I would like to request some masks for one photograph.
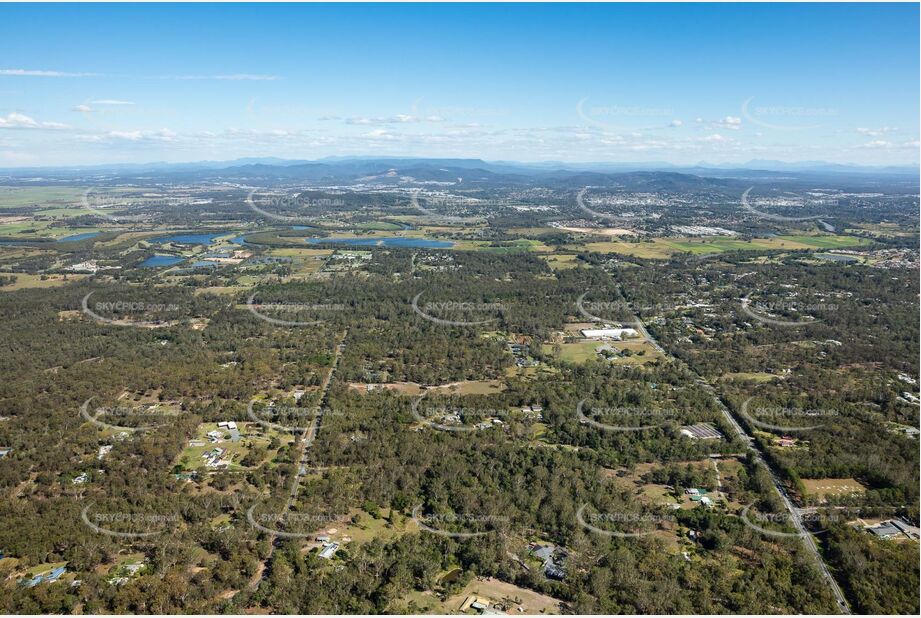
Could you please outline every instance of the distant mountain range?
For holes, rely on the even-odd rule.
[[[866,167],[817,162],[790,163],[754,160],[742,166],[701,162],[697,166],[683,167],[660,162],[622,163],[568,163],[551,161],[532,163],[455,158],[330,157],[313,161],[272,158],[249,158],[226,161],[103,165],[82,167],[0,169],[0,182],[52,182],[95,183],[117,181],[138,184],[153,181],[184,183],[205,182],[228,182],[251,186],[317,184],[413,186],[426,183],[478,189],[502,186],[542,186],[565,189],[588,186],[616,188],[634,191],[673,191],[742,190],[752,185],[783,185],[790,188],[808,188],[827,184],[850,190],[861,191],[886,189],[901,192],[916,192],[919,182],[918,167]]]
[[[919,174],[918,165],[888,166],[866,166],[815,161],[788,162],[773,160],[752,160],[742,164],[700,162],[694,165],[678,165],[659,161],[637,162],[573,162],[548,161],[529,163],[460,158],[341,156],[310,160],[295,160],[272,157],[244,158],[222,161],[203,161],[179,163],[160,162],[18,168],[0,168],[4,175],[25,175],[40,172],[77,172],[156,171],[227,170],[249,166],[308,169],[310,165],[331,170],[360,169],[368,171],[388,167],[403,169],[410,167],[434,167],[483,170],[496,173],[533,175],[553,170],[611,172],[667,170],[694,174],[703,170],[742,172],[760,171],[814,173]]]

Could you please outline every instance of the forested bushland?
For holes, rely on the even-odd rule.
[[[407,591],[439,590],[438,574],[459,566],[469,575],[491,576],[552,595],[576,613],[833,612],[834,602],[800,541],[764,538],[726,508],[682,510],[648,537],[607,538],[580,527],[575,514],[583,504],[598,514],[662,515],[610,477],[644,463],[658,464],[646,482],[715,488],[712,474],[684,467],[685,462],[744,451],[697,376],[711,380],[736,413],[750,396],[761,406],[835,409],[822,429],[804,433],[809,451],[767,449],[769,461],[790,480],[852,475],[870,488],[854,505],[874,508],[907,506],[905,515],[917,517],[917,444],[887,432],[883,422],[918,419],[900,400],[896,371],[916,372],[917,331],[910,321],[916,275],[796,264],[754,265],[734,256],[713,264],[670,264],[669,271],[638,259],[612,266],[592,255],[582,256],[593,268],[553,271],[536,255],[452,252],[454,271],[414,269],[412,250],[377,251],[363,274],[283,283],[273,265],[253,290],[225,296],[201,292],[203,287],[233,282],[239,271],[164,282],[138,271],[47,289],[4,292],[0,306],[0,417],[0,445],[13,449],[0,463],[0,547],[26,567],[66,560],[82,586],[4,587],[0,610],[20,612],[239,612],[252,608],[295,613],[408,611]],[[251,527],[245,516],[250,506],[274,513],[288,496],[297,452],[289,446],[259,467],[205,475],[189,482],[174,476],[174,463],[201,421],[246,420],[246,403],[259,396],[293,406],[292,389],[305,389],[303,407],[317,405],[316,392],[331,367],[335,343],[347,328],[349,333],[326,404],[329,410],[305,462],[315,472],[304,478],[293,513],[357,512],[394,535],[341,549],[331,567],[294,541],[278,540]],[[574,302],[587,291],[596,303],[632,304],[679,363],[663,360],[640,367],[618,367],[601,360],[564,364],[536,352],[567,321],[582,320]],[[911,611],[909,552],[843,528],[830,531],[821,546],[855,606],[874,611]],[[426,395],[434,407],[509,411],[540,404],[544,422],[509,415],[500,429],[445,433],[419,423],[411,414],[412,397],[387,392],[357,393],[345,383],[410,381],[429,387],[464,380],[500,380],[505,390],[491,395]],[[81,418],[78,408],[91,397],[95,407],[139,399],[161,403],[173,415],[164,427],[118,439]],[[788,320],[815,313],[815,323],[789,330],[769,328],[740,313],[740,298],[753,293],[762,304],[783,300],[794,281],[801,296],[839,305],[835,311],[789,309]],[[645,432],[607,432],[580,422],[575,410],[584,398],[602,407],[678,411]],[[156,536],[127,540],[96,533],[84,524],[80,513],[90,504],[95,511],[171,516]],[[736,502],[773,514],[783,509],[764,470],[742,457],[742,474],[724,491]],[[562,583],[518,567],[507,553],[524,556],[531,540],[553,541],[572,553]],[[163,320],[162,329],[100,324],[79,313],[81,300],[91,291],[91,301],[170,305],[169,311],[116,311],[115,320]],[[487,533],[462,541],[411,528],[414,508],[428,515],[468,514],[483,521],[448,525],[450,531]],[[530,337],[532,350],[555,373],[539,379],[515,372],[505,342],[512,336]],[[144,553],[150,571],[116,587],[98,572],[129,551]],[[258,304],[303,304],[305,309],[266,314],[318,322],[306,328],[278,327],[253,316],[244,305],[253,291]],[[680,424],[712,422],[728,440],[694,442],[679,435]],[[410,303],[420,292],[419,305],[435,318],[488,322],[474,327],[444,326],[415,314]],[[696,532],[689,563],[669,541]],[[722,379],[728,373],[777,375],[777,381]],[[656,312],[643,307],[690,305],[699,300],[711,305]],[[450,302],[499,307],[450,312]],[[114,445],[106,459],[95,459],[100,445]],[[192,329],[190,320],[207,320],[204,330]],[[71,481],[84,472],[90,480],[81,486]],[[310,305],[340,305],[324,312]]]

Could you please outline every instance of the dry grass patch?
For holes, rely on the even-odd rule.
[[[825,478],[823,479],[802,479],[802,483],[806,489],[807,495],[817,498],[821,502],[825,502],[828,497],[857,496],[863,494],[867,489],[855,479],[851,478]]]

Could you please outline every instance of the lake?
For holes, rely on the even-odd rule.
[[[222,233],[213,233],[209,234],[184,234],[152,239],[150,242],[158,244],[174,243],[178,244],[207,245],[211,244],[215,238],[222,235]]]
[[[101,232],[97,231],[93,232],[79,233],[59,238],[56,242],[71,242],[83,240],[95,237],[101,234]]]
[[[183,261],[183,258],[166,255],[155,255],[148,258],[141,263],[139,267],[144,268],[170,266],[174,265]]]
[[[454,242],[420,238],[398,237],[378,237],[376,238],[306,238],[305,241],[310,244],[342,244],[352,246],[375,247],[414,248],[448,248],[454,246]]]

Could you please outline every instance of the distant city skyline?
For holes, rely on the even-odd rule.
[[[917,4],[695,5],[691,4],[483,5],[16,5],[0,4],[0,167],[226,160],[244,157],[315,159],[332,156],[452,157],[518,161],[609,162],[660,161],[678,165],[743,163],[750,160],[817,161],[878,166],[916,164],[919,159],[919,8]]]

